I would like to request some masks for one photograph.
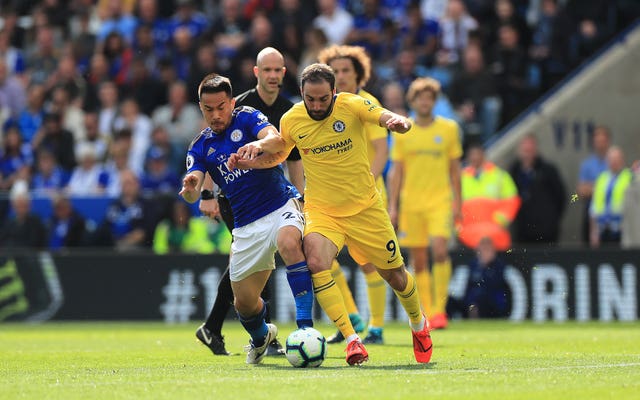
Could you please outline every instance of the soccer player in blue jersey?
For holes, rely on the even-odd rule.
[[[286,72],[285,61],[283,56],[276,48],[266,47],[258,53],[253,71],[258,83],[255,87],[235,97],[236,106],[249,106],[261,111],[275,127],[279,130],[279,122],[283,114],[294,104],[279,92]],[[233,294],[227,268],[218,282],[217,295],[206,321],[197,330],[196,335],[215,355],[229,355],[225,347],[224,339],[221,331],[228,312],[233,303]],[[218,190],[217,200],[214,195],[214,185],[210,178],[205,176],[199,207],[202,214],[214,218],[221,217],[230,232],[233,230],[233,217],[228,200],[223,192]],[[301,194],[304,190],[304,176],[300,154],[295,146],[288,156],[286,163],[289,181],[297,188]],[[275,340],[268,347],[267,356],[285,355],[285,351],[279,341]],[[269,282],[262,293],[263,299],[269,304],[271,290]],[[266,322],[270,322],[270,311],[267,307]]]
[[[188,150],[186,162],[187,171],[180,194],[187,202],[193,203],[199,199],[206,172],[228,197],[234,217],[233,241],[229,265],[231,284],[234,295],[234,305],[240,321],[251,337],[246,360],[247,364],[257,364],[265,357],[268,345],[277,337],[277,326],[265,322],[266,305],[260,295],[275,265],[274,254],[277,249],[287,266],[287,278],[295,299],[298,327],[312,326],[313,291],[311,277],[302,249],[302,234],[304,227],[304,220],[300,204],[297,199],[300,195],[296,189],[284,176],[278,157],[265,155],[261,161],[266,169],[230,170],[227,166],[228,157],[246,143],[265,137],[268,133],[277,134],[277,130],[260,111],[250,107],[235,107],[231,83],[228,78],[215,74],[209,74],[200,83],[198,91],[200,109],[208,125],[193,141]]]

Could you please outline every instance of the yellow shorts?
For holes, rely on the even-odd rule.
[[[344,217],[335,217],[328,215],[320,209],[305,207],[305,218],[306,222],[304,234],[318,233],[331,240],[338,249],[342,249],[345,244],[351,256],[360,266],[370,262],[382,269],[390,269],[399,267],[404,264],[397,238],[387,212],[380,200],[371,206],[352,216]]]
[[[452,208],[450,203],[445,205],[430,209],[418,211],[400,211],[398,225],[398,238],[402,247],[428,247],[431,237],[442,237],[448,240],[451,236],[452,230]]]

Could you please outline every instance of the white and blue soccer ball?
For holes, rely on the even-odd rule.
[[[325,337],[316,329],[309,327],[305,327],[293,331],[288,337],[286,341],[286,359],[295,367],[303,368],[310,367],[317,367],[321,365],[326,357],[327,353],[327,345]]]

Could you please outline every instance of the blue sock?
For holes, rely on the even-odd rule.
[[[312,312],[312,308],[314,299],[311,275],[307,265],[306,260],[286,267],[288,282],[295,300],[296,308],[296,321],[299,328],[307,326],[313,327]]]
[[[255,347],[259,347],[264,345],[265,340],[268,330],[265,320],[266,310],[266,306],[263,300],[263,306],[261,311],[257,315],[250,317],[245,317],[237,313],[238,316],[241,323],[247,332],[250,334],[252,342]]]

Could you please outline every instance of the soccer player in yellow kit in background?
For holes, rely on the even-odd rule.
[[[431,329],[445,329],[448,323],[445,309],[448,298],[448,289],[452,268],[447,246],[452,230],[452,221],[459,221],[461,214],[460,158],[462,154],[459,125],[453,120],[433,115],[432,111],[440,89],[440,84],[432,78],[418,78],[411,83],[406,96],[408,103],[415,114],[412,131],[406,135],[394,135],[394,142],[391,152],[392,166],[389,174],[389,212],[392,222],[398,226],[398,238],[401,246],[409,249],[410,263],[413,267],[423,307],[430,317]],[[433,265],[430,273],[428,266],[428,247],[430,243],[433,256]]]
[[[410,120],[373,104],[368,100],[350,93],[335,94],[335,76],[331,68],[324,64],[312,64],[304,69],[301,76],[301,93],[303,101],[296,104],[281,118],[281,135],[273,134],[245,145],[229,158],[229,168],[256,168],[255,158],[262,154],[286,154],[295,144],[300,151],[306,177],[305,200],[305,230],[303,247],[312,276],[316,299],[347,340],[347,363],[360,364],[368,359],[368,353],[352,326],[340,292],[331,275],[331,264],[340,249],[345,245],[356,262],[363,264],[370,262],[376,265],[378,273],[388,282],[408,315],[413,339],[414,355],[418,362],[427,363],[431,360],[432,346],[427,319],[422,310],[414,278],[406,270],[393,226],[385,209],[371,173],[367,155],[367,141],[363,123],[377,123],[395,132],[406,133],[411,127]]]
[[[361,88],[366,85],[371,73],[371,63],[364,47],[341,45],[336,45],[323,49],[318,56],[319,62],[329,65],[333,70],[336,77],[336,89],[338,93],[344,92],[357,94],[376,105],[381,106],[380,102],[371,94]],[[369,308],[369,332],[362,342],[379,344],[383,343],[382,331],[384,326],[384,316],[386,300],[386,286],[383,278],[377,273],[376,268],[371,262],[360,266],[366,279]],[[387,194],[382,173],[387,162],[389,154],[387,140],[388,130],[375,123],[365,123],[364,127],[368,141],[368,158],[373,176],[376,182],[376,186],[381,195],[384,207],[387,208]],[[364,325],[343,271],[338,262],[334,261],[331,269],[332,275],[336,283],[341,290],[350,319],[356,331],[360,332],[364,329]],[[345,339],[339,331],[327,339],[329,343],[338,343]]]

